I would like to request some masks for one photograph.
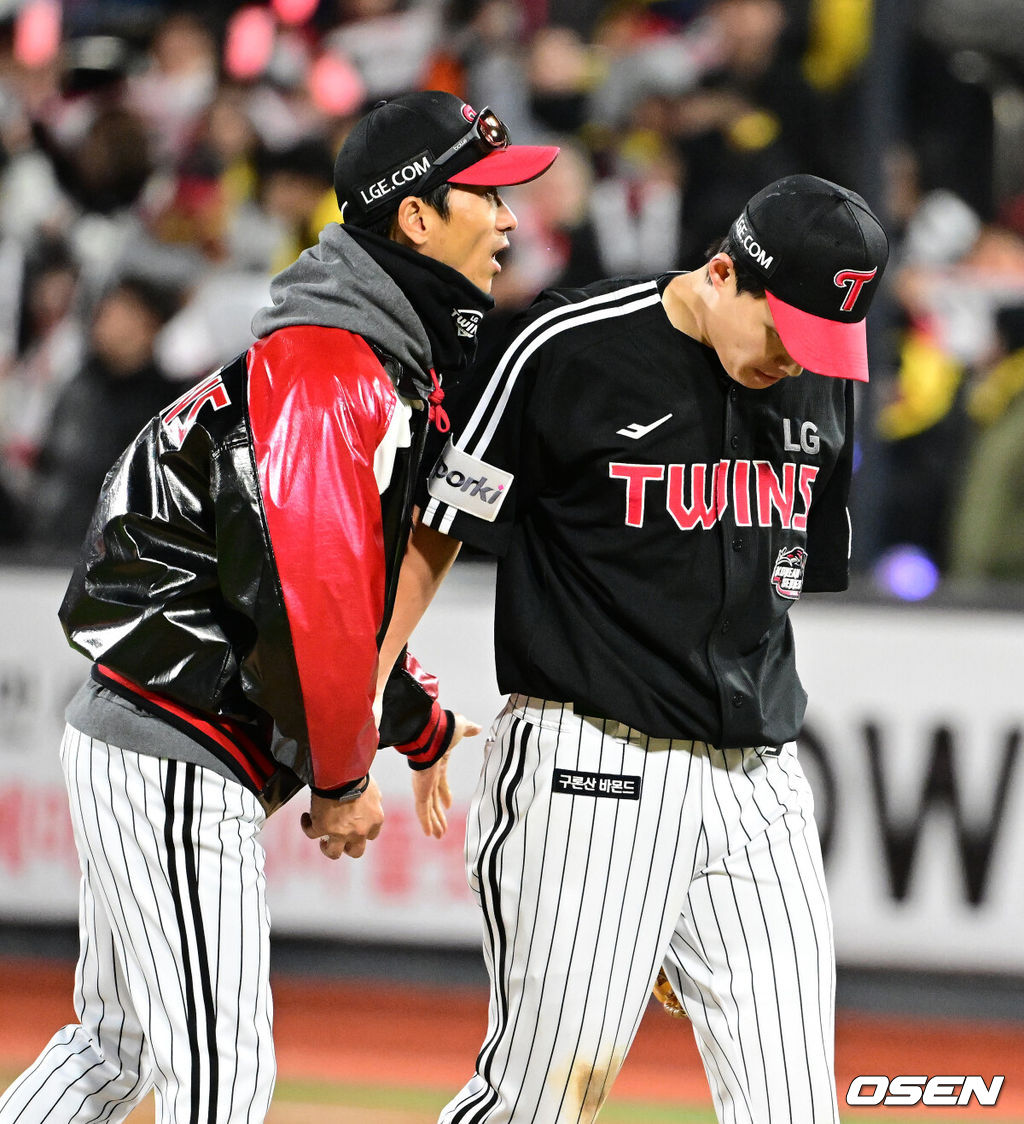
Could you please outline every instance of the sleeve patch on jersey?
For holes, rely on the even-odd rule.
[[[783,546],[777,557],[771,580],[777,594],[785,600],[797,600],[801,595],[808,556],[806,550],[800,547],[788,549]]]
[[[493,522],[514,479],[512,474],[491,465],[456,448],[449,439],[431,474],[428,490],[433,499],[488,522]]]

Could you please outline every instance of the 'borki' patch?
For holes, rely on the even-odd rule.
[[[778,595],[789,600],[796,600],[801,596],[808,553],[802,548],[780,549],[772,574],[771,581]]]

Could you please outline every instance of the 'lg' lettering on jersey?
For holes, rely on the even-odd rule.
[[[613,462],[609,464],[609,477],[625,481],[625,526],[643,527],[646,516],[647,484],[667,481],[663,490],[665,509],[681,530],[710,529],[723,515],[732,501],[735,526],[771,526],[776,511],[783,529],[806,530],[814,481],[820,469],[816,465],[783,462],[781,479],[769,461],[723,460],[713,464],[682,464],[656,465]]]

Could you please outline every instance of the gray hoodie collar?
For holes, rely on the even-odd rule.
[[[273,278],[270,291],[273,304],[257,311],[252,324],[253,334],[259,339],[283,327],[310,325],[345,329],[357,333],[408,368],[427,391],[430,387],[431,350],[427,334],[411,304],[390,276],[339,224],[329,223],[321,230],[318,244],[302,252],[295,262]]]

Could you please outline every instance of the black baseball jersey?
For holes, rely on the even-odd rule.
[[[573,704],[581,712],[619,721],[650,735],[704,740],[721,748],[784,743],[797,735],[807,701],[796,671],[789,608],[804,591],[841,590],[847,586],[849,550],[848,496],[852,458],[852,389],[848,381],[806,373],[763,390],[747,389],[727,376],[714,351],[672,327],[660,301],[671,275],[643,280],[617,278],[579,289],[545,293],[515,322],[493,371],[472,381],[473,398],[453,410],[453,434],[429,478],[425,521],[436,529],[498,555],[495,636],[499,689]]]

